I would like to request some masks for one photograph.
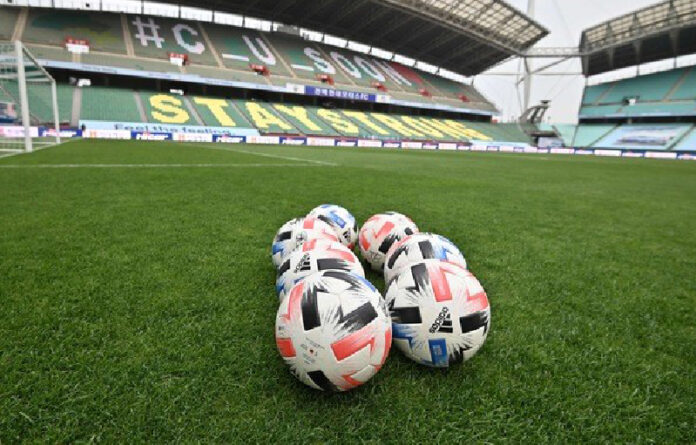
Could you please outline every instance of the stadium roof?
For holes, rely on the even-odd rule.
[[[580,50],[583,55],[583,71],[585,75],[592,75],[649,62],[671,58],[696,52],[696,0],[668,0],[597,25],[584,31],[581,38]]]
[[[476,75],[511,56],[520,54],[548,34],[548,30],[518,10],[501,0],[249,0],[180,0],[180,4],[251,16],[306,28],[371,45],[465,75]]]

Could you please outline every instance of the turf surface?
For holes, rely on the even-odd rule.
[[[696,163],[579,157],[285,147],[188,145],[164,143],[80,141],[0,161],[0,441],[215,442],[271,442],[435,441],[441,443],[486,442],[643,442],[686,443],[696,441]],[[473,360],[448,371],[431,370],[412,363],[393,350],[384,368],[365,386],[348,394],[322,394],[302,386],[288,371],[274,348],[273,325],[277,303],[269,251],[272,236],[282,223],[326,201],[345,205],[362,221],[379,211],[396,210],[409,214],[423,230],[441,233],[457,243],[490,295],[493,326],[486,345]],[[382,289],[379,276],[369,276]]]

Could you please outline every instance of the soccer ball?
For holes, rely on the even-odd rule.
[[[291,220],[281,226],[274,238],[272,246],[272,260],[275,267],[279,267],[286,255],[290,253],[298,246],[311,239],[327,239],[331,241],[338,241],[334,231],[328,224],[314,217],[305,217]]]
[[[357,240],[357,225],[356,220],[350,212],[341,206],[330,204],[325,204],[317,207],[310,211],[309,216],[314,216],[326,222],[333,227],[337,235],[342,243],[352,250]]]
[[[276,282],[276,291],[281,301],[294,285],[308,276],[323,270],[343,270],[364,277],[364,270],[355,254],[339,242],[334,242],[325,249],[316,249],[305,251],[304,246],[311,243],[315,243],[314,239],[297,248],[287,257],[278,270],[278,276]]]
[[[392,329],[389,315],[382,297],[372,285],[362,277],[345,271],[330,270],[317,273],[306,278],[293,287],[286,298],[282,301],[277,313],[275,334],[278,351],[292,372],[300,381],[313,388],[326,391],[347,391],[368,381],[381,368],[390,350]]]
[[[396,242],[408,236],[419,232],[418,228],[412,220],[406,216],[396,212],[387,212],[374,215],[366,221],[360,230],[359,235],[359,246],[362,255],[374,270],[378,271],[382,269],[385,261],[386,254],[392,245]]]
[[[407,237],[396,243],[395,242],[387,253],[384,268],[384,274],[385,282],[388,283],[406,266],[428,259],[435,259],[455,263],[467,269],[467,264],[464,257],[460,251],[453,243],[443,236],[429,233],[419,233]]]
[[[405,268],[390,283],[385,297],[392,319],[394,343],[406,356],[421,364],[436,367],[447,367],[452,364],[470,359],[484,345],[490,326],[491,313],[486,293],[479,282],[469,271],[458,265],[437,260],[425,260]]]

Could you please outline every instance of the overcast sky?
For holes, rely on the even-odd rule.
[[[557,47],[578,47],[582,30],[607,20],[659,2],[655,0],[536,0],[536,20],[550,30],[550,34],[536,46]],[[535,76],[531,98],[532,104],[544,99],[553,100],[549,116],[552,123],[576,123],[581,98],[585,83],[584,77],[579,75],[570,77],[550,76]],[[515,87],[515,80],[511,77],[484,76],[477,76],[474,82],[478,89],[494,102],[501,111],[503,121],[520,115],[520,106]],[[563,63],[552,70],[566,72],[581,72],[580,62],[576,59]],[[489,71],[496,72],[518,72],[519,59],[517,59],[496,67]],[[506,0],[525,13],[527,8],[527,0]],[[549,62],[549,59],[539,59],[536,63],[540,66]],[[658,64],[654,64],[647,68],[656,69]],[[520,98],[523,91],[520,87]]]

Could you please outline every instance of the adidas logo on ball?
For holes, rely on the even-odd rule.
[[[310,253],[305,253],[307,254],[304,254],[300,262],[299,261],[294,271],[296,274],[300,271],[306,271],[311,269]]]
[[[452,333],[453,331],[451,317],[448,307],[444,307],[429,329],[430,334],[431,333],[441,332],[446,333]]]

